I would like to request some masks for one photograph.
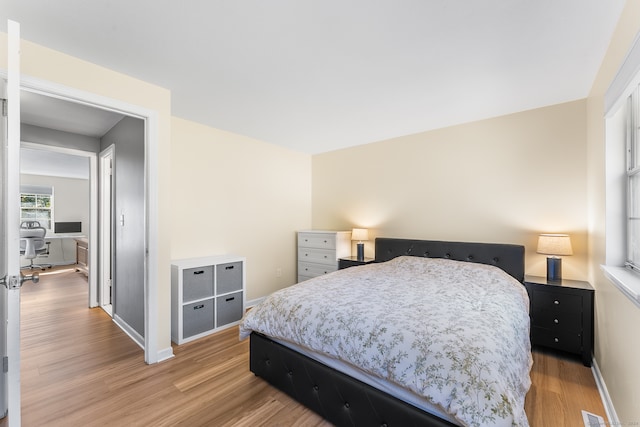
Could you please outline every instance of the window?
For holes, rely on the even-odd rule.
[[[605,94],[605,201],[606,205],[605,220],[605,264],[600,267],[607,278],[638,307],[640,307],[640,71],[640,37],[635,43],[622,66]]]
[[[51,187],[21,186],[20,203],[20,222],[27,221],[38,221],[41,226],[49,230],[52,229],[53,221],[53,192]]]
[[[640,122],[640,86],[636,86],[632,93],[627,97],[626,122],[626,138],[627,190],[627,209],[626,264],[636,271],[640,271],[640,134],[639,130]]]

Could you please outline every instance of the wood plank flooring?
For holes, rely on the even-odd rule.
[[[155,365],[145,365],[143,351],[112,322],[109,316],[100,309],[87,309],[87,282],[83,275],[72,269],[59,269],[41,275],[40,284],[26,284],[22,291],[22,420],[24,426],[285,426],[330,426],[326,421],[253,375],[248,369],[248,339],[239,343],[237,327],[200,340],[180,346],[174,346],[175,358]],[[532,427],[565,426],[582,426],[581,408],[604,416],[604,410],[590,370],[576,361],[535,350],[532,377],[533,384],[526,401],[526,411]],[[0,426],[6,425],[6,420],[0,420]]]

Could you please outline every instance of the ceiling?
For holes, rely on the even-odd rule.
[[[475,0],[195,0],[187,3],[167,0],[64,0],[0,0],[0,29],[6,31],[6,17],[20,22],[22,38],[171,90],[172,115],[312,154],[584,98],[589,92],[624,5],[624,0]]]
[[[103,136],[125,116],[121,114],[106,110],[86,106],[81,104],[22,90],[21,95],[21,123],[98,138]]]
[[[42,175],[50,177],[59,177],[89,180],[90,176],[90,171],[89,158],[85,156],[78,156],[49,150],[29,148],[22,147],[20,153],[20,172],[23,174]]]
[[[22,90],[21,95],[21,123],[97,138],[101,138],[116,124],[125,116],[114,112],[90,107],[80,104]],[[20,172],[24,174],[39,175],[79,179],[89,179],[89,162],[87,156],[81,156],[44,148],[26,147],[22,146],[20,154]]]

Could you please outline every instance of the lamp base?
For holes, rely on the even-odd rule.
[[[357,243],[357,261],[364,261],[364,243]]]
[[[550,281],[557,282],[562,280],[562,259],[555,257],[547,257],[547,280]]]

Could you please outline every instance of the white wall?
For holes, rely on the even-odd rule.
[[[59,222],[69,222],[82,221],[82,232],[87,234],[90,220],[89,211],[89,203],[90,191],[89,180],[85,179],[78,179],[25,174],[21,174],[21,184],[52,186],[54,190],[54,221]]]
[[[89,206],[90,188],[88,179],[78,179],[25,174],[21,174],[21,184],[40,185],[53,187],[54,195],[54,203],[53,218],[55,222],[73,222],[80,221],[82,225],[82,233],[86,235],[89,229]],[[51,240],[49,257],[36,257],[34,263],[42,262],[57,265],[75,263],[75,242],[71,239]],[[29,265],[28,260],[22,260],[22,265]]]

